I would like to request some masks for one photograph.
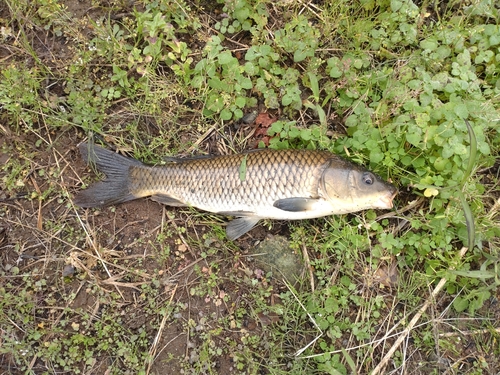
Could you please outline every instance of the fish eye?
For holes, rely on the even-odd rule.
[[[371,173],[367,172],[363,174],[362,179],[363,183],[367,185],[372,185],[374,182],[374,177]]]

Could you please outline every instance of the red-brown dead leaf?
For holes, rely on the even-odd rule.
[[[269,128],[273,123],[277,121],[277,118],[272,117],[266,112],[262,112],[256,117],[255,122],[255,129],[254,136],[256,140],[255,146],[256,148],[258,144],[261,140],[267,147],[269,145],[269,141],[271,137],[267,134]]]
[[[276,121],[278,120],[276,118],[272,118],[267,112],[261,112],[257,117],[255,121],[255,123],[257,127],[266,128],[270,127],[270,125]]]
[[[271,138],[271,137],[267,135],[263,137],[259,140],[257,142],[255,146],[255,148],[257,148],[259,144],[260,140],[261,141],[264,143],[265,147],[268,147],[269,146],[269,142]]]
[[[259,128],[261,127],[257,128],[254,134],[255,138],[267,136],[267,128]]]

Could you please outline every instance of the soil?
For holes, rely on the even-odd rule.
[[[142,284],[151,284],[151,279],[162,280],[157,287],[158,299],[178,305],[185,305],[186,309],[167,319],[156,347],[161,348],[150,370],[152,374],[180,374],[181,366],[171,358],[186,358],[194,362],[197,357],[189,357],[198,343],[187,337],[185,323],[192,319],[206,324],[234,313],[231,306],[215,303],[207,297],[192,296],[188,290],[198,283],[199,276],[194,272],[194,264],[208,270],[212,266],[197,253],[191,251],[174,235],[162,242],[163,250],[170,249],[171,253],[159,259],[157,237],[164,226],[188,228],[182,237],[202,239],[207,227],[190,218],[191,212],[168,208],[147,199],[129,202],[110,209],[94,210],[76,210],[69,204],[66,196],[52,196],[39,206],[38,200],[28,199],[34,191],[47,191],[50,180],[39,176],[38,170],[49,170],[55,163],[54,155],[58,155],[59,167],[62,171],[59,184],[70,196],[79,189],[80,180],[93,173],[82,161],[77,149],[79,135],[68,132],[56,142],[48,152],[35,147],[36,139],[22,138],[23,150],[16,154],[0,154],[0,160],[6,161],[10,158],[21,158],[27,153],[34,155],[30,175],[24,177],[24,191],[13,197],[2,191],[0,231],[2,240],[2,265],[6,270],[18,266],[20,274],[31,274],[33,284],[41,280],[54,286],[54,295],[39,294],[42,301],[55,297],[55,305],[94,315],[98,318],[107,307],[91,285],[98,284],[101,292],[119,294],[124,324],[132,333],[144,328],[149,337],[155,337],[157,330],[150,325],[151,314],[141,310],[145,303],[139,303]],[[226,252],[215,256],[221,266],[218,272],[222,275],[234,274],[236,278],[243,272],[234,270],[241,267],[252,274],[260,268],[246,255],[255,243],[266,238],[268,230],[258,228],[238,242],[239,251],[235,253]],[[229,295],[231,301],[238,301],[246,294],[244,287],[228,280],[224,285],[223,293]],[[232,357],[219,357],[219,362],[211,364],[211,368],[222,374],[231,374],[234,367]],[[39,318],[54,321],[62,319],[59,309],[45,311]],[[106,374],[111,363],[109,357],[94,368],[93,374]],[[91,230],[90,238],[75,237],[71,229],[83,226]],[[260,330],[259,325],[251,321],[249,329],[253,331]],[[239,340],[239,333],[229,333],[227,338]],[[3,142],[14,143],[21,141],[13,136]],[[62,226],[60,231],[52,232],[51,224]],[[281,290],[282,284],[276,283],[275,290]],[[222,246],[214,241],[214,246]],[[73,296],[65,303],[68,296]]]

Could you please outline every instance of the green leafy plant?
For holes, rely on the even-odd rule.
[[[210,89],[207,95],[205,110],[205,115],[210,116],[215,113],[219,113],[222,120],[230,120],[233,116],[237,119],[243,117],[243,113],[242,109],[248,104],[252,105],[254,101],[246,96],[247,91],[252,88],[252,81],[246,76],[244,68],[234,56],[228,51],[223,51],[220,37],[214,36],[211,41],[205,48],[206,57],[198,62],[194,69],[195,76],[192,82],[192,86],[199,89],[208,86]]]
[[[293,54],[293,62],[301,62],[308,57],[313,57],[318,46],[319,34],[320,34],[319,30],[312,26],[307,18],[301,15],[299,15],[286,24],[284,28],[279,30],[275,34],[275,43],[277,47],[281,48],[285,51]]]
[[[219,30],[222,34],[233,34],[242,30],[256,33],[264,28],[267,24],[267,20],[269,16],[265,1],[260,1],[234,0],[228,1],[218,0],[218,3],[224,4],[223,10],[227,16],[215,24],[215,29]]]

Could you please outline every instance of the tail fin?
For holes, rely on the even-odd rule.
[[[128,186],[129,174],[129,170],[131,166],[140,166],[144,164],[134,159],[128,158],[106,149],[85,143],[79,146],[80,152],[86,163],[95,165],[99,171],[103,172],[107,177],[105,180],[94,184],[87,189],[78,193],[74,198],[74,202],[77,206],[84,207],[95,207],[111,205],[135,199],[136,197],[130,193]]]

